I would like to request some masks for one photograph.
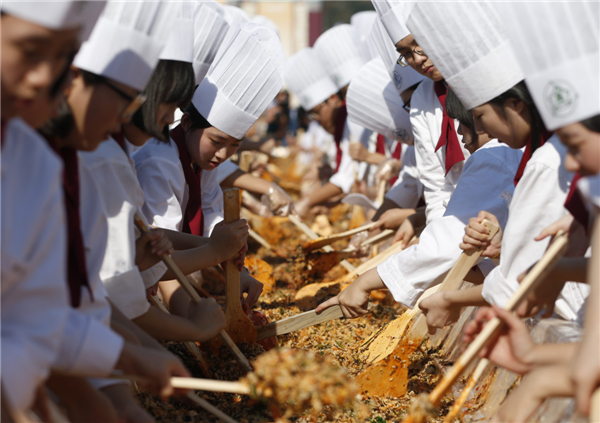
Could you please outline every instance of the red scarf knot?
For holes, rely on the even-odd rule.
[[[454,120],[447,115],[445,107],[445,102],[448,89],[444,81],[436,81],[434,85],[435,92],[442,107],[443,117],[441,128],[441,134],[435,149],[436,153],[441,147],[446,146],[445,167],[446,175],[455,164],[465,160],[465,159],[455,127]]]

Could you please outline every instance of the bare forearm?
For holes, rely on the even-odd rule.
[[[566,282],[568,281],[585,283],[587,278],[588,262],[588,258],[584,257],[562,257],[552,272],[553,276],[557,281]]]
[[[209,237],[203,237],[185,233],[166,229],[162,229],[166,234],[173,245],[174,250],[182,250],[201,247],[205,245],[209,242]]]
[[[446,300],[456,307],[481,306],[485,306],[489,305],[483,297],[482,294],[483,285],[478,285],[468,289],[447,291],[443,293]]]
[[[425,207],[421,207],[417,208],[415,213],[408,217],[410,220],[414,228],[417,228],[426,224],[426,218]]]
[[[197,326],[190,321],[182,317],[167,314],[151,306],[147,313],[133,320],[138,325],[151,336],[157,339],[175,341],[203,341],[203,335]]]
[[[569,364],[576,352],[579,345],[579,343],[562,343],[558,344],[537,344],[524,360],[527,364],[533,368],[544,366],[552,365]]]
[[[151,336],[147,333],[140,327],[132,321],[125,316],[117,307],[110,303],[111,307],[111,320],[115,322],[130,331],[141,342],[143,346],[163,350],[163,347]]]
[[[373,217],[372,221],[378,221],[381,216],[384,213],[388,210],[392,209],[399,208],[399,207],[396,203],[389,199],[385,198],[382,204],[378,209]]]
[[[332,198],[343,193],[342,189],[333,184],[328,182],[315,191],[309,195],[309,205],[310,207],[318,205],[326,202]]]
[[[209,245],[205,245],[201,247],[183,250],[177,250],[172,253],[171,257],[183,273],[183,274],[187,275],[200,270],[217,265],[224,260],[220,257],[218,257],[213,248]],[[161,281],[171,280],[176,278],[176,276],[169,268],[161,278]]]
[[[224,189],[235,187],[257,194],[266,194],[271,186],[271,182],[244,172],[240,170],[236,170],[232,174],[222,181],[220,185]]]
[[[386,160],[386,156],[379,153],[369,153],[366,160],[365,161],[370,164],[377,165],[378,165],[385,160]]]

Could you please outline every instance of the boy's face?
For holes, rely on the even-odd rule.
[[[47,95],[48,90],[70,63],[78,47],[78,37],[79,29],[55,31],[9,15],[3,15],[1,19],[1,94],[2,120],[25,114],[28,108],[35,106],[36,96]]]
[[[564,165],[567,170],[571,172],[578,172],[583,176],[594,175],[600,173],[600,133],[595,132],[590,130],[581,123],[575,123],[563,127],[556,130],[556,133],[559,137],[561,141],[568,149],[568,153],[565,158]]]
[[[335,134],[336,124],[339,108],[343,106],[343,102],[337,94],[334,94],[322,103],[310,110],[309,116],[316,121],[329,133]]]
[[[420,74],[434,81],[440,81],[444,79],[442,75],[433,64],[431,60],[424,54],[415,53],[415,51],[425,53],[419,46],[414,39],[412,35],[408,35],[408,36],[396,43],[396,49],[406,60],[411,67]]]

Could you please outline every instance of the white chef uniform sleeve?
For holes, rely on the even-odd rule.
[[[201,171],[201,178],[202,210],[204,218],[204,236],[209,237],[216,224],[223,220],[224,216],[223,205],[223,194],[221,188],[218,183],[218,176],[216,169],[211,171]]]

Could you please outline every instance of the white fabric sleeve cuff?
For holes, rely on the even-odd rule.
[[[482,291],[482,295],[487,302],[492,305],[497,305],[501,307],[508,301],[517,288],[516,286],[512,286],[501,276],[500,267],[497,267],[489,273],[484,282]]]
[[[338,172],[331,177],[329,181],[332,184],[340,188],[344,193],[348,194],[350,191],[354,182],[354,177],[349,178],[341,172]]]
[[[122,351],[124,343],[124,339],[106,325],[94,319],[90,319],[90,324],[86,335],[81,344],[77,360],[73,364],[70,370],[74,373],[105,375],[109,374],[116,364]]]
[[[377,272],[380,277],[393,296],[395,300],[409,308],[413,308],[416,304],[422,292],[417,290],[405,279],[400,270],[395,264],[396,260],[393,260],[391,256],[390,258],[378,266],[377,267]]]
[[[146,294],[143,281],[137,266],[125,273],[114,276],[103,281],[107,290],[111,302],[129,319],[134,319],[145,313],[149,308],[149,304],[146,298]]]
[[[213,213],[204,215],[204,237],[210,237],[214,228],[217,224],[223,220],[223,215],[220,213],[217,212]]]
[[[153,266],[141,272],[140,272],[145,288],[147,289],[155,285],[167,271],[167,266],[161,261]]]

